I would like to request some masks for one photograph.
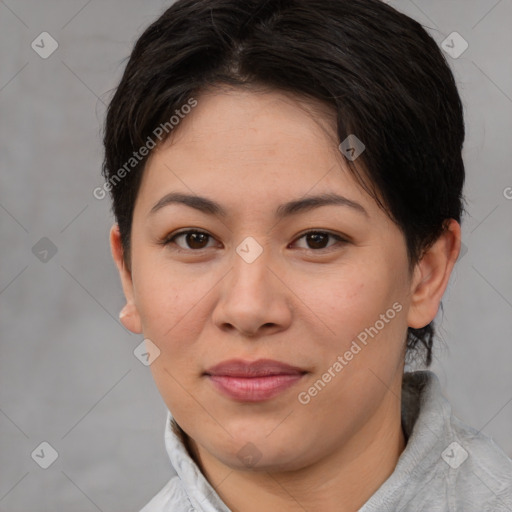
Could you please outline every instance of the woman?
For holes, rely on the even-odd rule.
[[[436,44],[418,23],[377,0],[291,0],[287,1],[179,0],[145,31],[136,44],[108,111],[105,135],[104,190],[110,191],[116,220],[110,239],[127,303],[120,315],[125,327],[146,337],[145,357],[169,411],[165,433],[166,447],[177,474],[142,511],[420,511],[512,510],[512,462],[491,439],[455,419],[431,371],[404,372],[405,357],[425,354],[427,367],[431,363],[435,316],[459,253],[464,174],[461,152],[464,138],[463,110],[452,74]]]

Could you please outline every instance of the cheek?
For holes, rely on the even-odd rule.
[[[325,332],[324,343],[331,344],[334,340],[337,350],[348,343],[366,327],[373,325],[380,315],[390,308],[399,295],[395,282],[387,268],[377,265],[367,265],[362,263],[346,266],[326,275],[297,279],[294,288],[296,295],[302,299],[304,313]],[[314,315],[308,312],[308,308]]]
[[[180,410],[189,416],[194,410],[194,402],[190,397],[198,394],[197,379],[201,369],[200,363],[203,359],[200,345],[198,341],[208,319],[206,312],[208,307],[208,292],[213,286],[208,278],[194,279],[164,265],[157,271],[153,265],[140,272],[138,277],[137,296],[137,308],[141,316],[144,336],[154,342],[160,351],[159,355],[150,366],[154,381],[168,408],[181,417]]]
[[[141,259],[137,274],[134,275],[136,305],[141,318],[144,336],[152,340],[159,348],[164,355],[172,352],[173,357],[178,357],[184,345],[189,347],[198,336],[204,322],[204,308],[208,300],[208,292],[215,283],[210,283],[211,279],[195,279],[185,276],[174,267],[168,265],[146,264]]]

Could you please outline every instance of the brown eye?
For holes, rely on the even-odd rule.
[[[304,239],[306,243],[306,247],[301,247],[301,248],[313,250],[319,250],[326,249],[336,244],[332,243],[329,245],[329,238],[333,239],[339,243],[347,243],[347,240],[339,236],[332,233],[321,231],[311,231],[304,234],[296,240],[298,241]]]
[[[193,232],[185,234],[185,239],[190,248],[195,249],[201,249],[205,247],[209,237],[205,234],[200,232]]]
[[[176,234],[165,240],[164,245],[168,245],[174,243],[182,249],[199,250],[207,248],[208,241],[212,238],[209,234],[200,231],[190,230]],[[181,239],[185,240],[185,246],[184,244],[176,242]]]
[[[311,233],[306,235],[306,239],[308,244],[310,248],[316,249],[320,249],[325,248],[329,240],[329,234],[323,233]]]

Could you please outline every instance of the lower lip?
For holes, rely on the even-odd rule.
[[[302,374],[283,374],[261,377],[241,378],[243,377],[232,377],[220,375],[208,375],[210,380],[218,390],[233,399],[248,402],[256,402],[270,399],[276,396],[295,384],[302,378]]]

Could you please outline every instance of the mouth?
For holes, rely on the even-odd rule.
[[[261,359],[253,362],[246,362],[242,360],[231,360],[223,362],[208,369],[204,374],[218,391],[236,401],[249,402],[256,402],[268,400],[280,394],[301,380],[307,372],[303,369],[273,360]]]

